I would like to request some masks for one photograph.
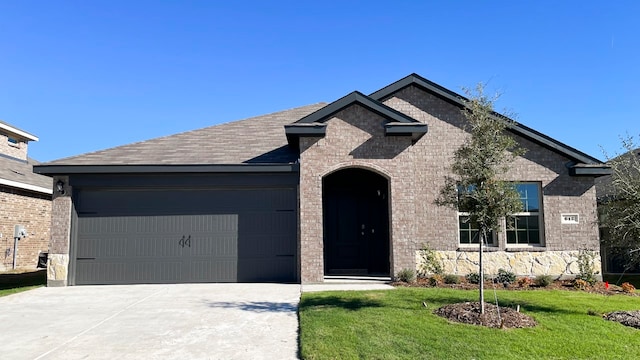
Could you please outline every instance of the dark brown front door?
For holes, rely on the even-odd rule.
[[[345,169],[332,174],[325,178],[323,184],[324,224],[324,244],[325,274],[330,275],[389,275],[388,187],[386,178],[372,172],[361,169]]]

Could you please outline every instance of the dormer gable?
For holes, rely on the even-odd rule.
[[[310,114],[291,124],[285,125],[285,131],[289,145],[298,149],[298,141],[300,137],[324,137],[326,133],[326,121],[333,117],[337,113],[346,108],[356,104],[383,117],[388,120],[384,125],[384,132],[385,136],[411,136],[415,142],[427,132],[427,124],[422,123],[357,91],[355,91]]]

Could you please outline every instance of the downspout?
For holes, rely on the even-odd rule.
[[[18,242],[20,238],[14,236],[14,240],[13,259],[13,269],[15,270],[16,268],[17,260]]]

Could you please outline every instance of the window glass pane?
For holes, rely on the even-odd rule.
[[[467,194],[472,191],[473,191],[474,187],[471,186],[466,189],[460,185],[458,185],[458,210],[461,212],[468,212],[471,210],[471,206],[469,198],[465,196]]]
[[[480,240],[480,235],[478,225],[469,221],[469,217],[464,215],[459,215],[460,241],[461,244],[478,244]],[[494,245],[494,235],[492,231],[488,235],[487,244]]]
[[[516,185],[516,189],[520,194],[523,206],[523,212],[538,212],[540,208],[540,197],[539,191],[538,184],[526,183],[520,183]]]
[[[525,230],[518,230],[517,233],[517,242],[520,244],[527,244],[528,242],[527,231]]]
[[[507,228],[507,243],[512,244],[540,244],[539,216],[535,215],[530,216],[515,216],[515,221],[508,217],[507,224],[511,226]]]

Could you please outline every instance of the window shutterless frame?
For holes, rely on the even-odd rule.
[[[536,182],[523,182],[515,184],[517,190],[520,194],[523,207],[523,211],[512,215],[506,218],[506,246],[543,246],[544,240],[541,187],[540,183]]]

